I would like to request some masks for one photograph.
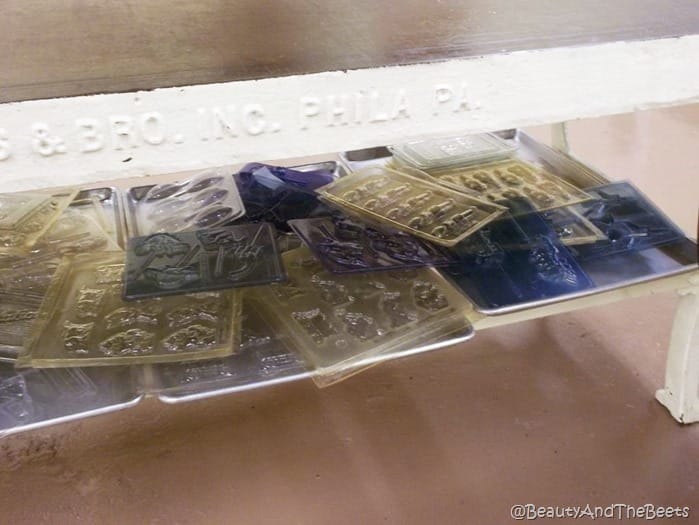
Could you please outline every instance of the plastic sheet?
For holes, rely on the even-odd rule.
[[[369,226],[365,223],[338,216],[331,218],[305,219],[290,221],[290,225],[304,241],[325,268],[334,273],[340,273],[360,271],[371,271],[441,265],[449,263],[450,259],[443,251],[412,236],[394,229]]]
[[[264,321],[259,313],[259,308],[252,299],[246,297],[243,302],[242,329],[240,346],[235,355],[223,358],[193,362],[160,364],[152,366],[153,385],[152,390],[160,392],[160,398],[167,402],[175,402],[189,400],[292,380],[310,375],[301,357],[288,347],[283,338]]]
[[[683,232],[650,202],[641,192],[628,182],[620,182],[592,188],[587,190],[591,195],[595,196],[597,200],[579,205],[579,212],[605,233],[607,240],[588,245],[576,247],[574,251],[577,258],[582,259],[607,256],[628,251],[640,250],[673,242],[683,238]]]
[[[240,298],[236,291],[199,293],[125,303],[121,298],[121,284],[124,265],[122,252],[82,255],[64,259],[55,274],[18,362],[19,366],[50,367],[85,366],[175,361],[201,359],[229,355],[237,346],[240,334]]]
[[[73,199],[78,191],[66,190],[52,193],[28,192],[5,194],[0,194],[0,255],[10,255],[21,254],[32,247],[37,240],[50,228]]]
[[[283,258],[289,274],[289,283],[256,288],[256,297],[269,323],[275,324],[304,357],[315,372],[314,379],[321,387],[335,382],[359,371],[358,363],[373,355],[386,354],[402,348],[416,347],[425,342],[435,340],[470,326],[465,316],[471,305],[450,284],[433,269],[395,270],[371,273],[332,274],[324,270],[308,249],[303,248],[283,254]]]
[[[152,233],[188,231],[214,227],[231,222],[244,214],[245,210],[236,186],[231,176],[223,170],[209,170],[189,180],[161,184],[154,186],[143,186],[131,188],[125,193],[128,232],[130,237],[147,235]]]
[[[405,173],[385,168],[376,167],[353,173],[319,190],[320,194],[330,202],[348,211],[348,213],[368,217],[371,222],[378,221],[443,246],[453,246],[504,212],[505,208],[479,200],[465,194]]]
[[[592,198],[588,194],[539,166],[517,159],[509,160],[460,168],[428,172],[431,179],[445,186],[466,192],[478,198],[499,204],[511,208],[510,202],[527,198],[537,210],[547,210],[578,203]]]
[[[267,223],[258,223],[179,233],[161,233],[130,239],[127,252],[127,270],[125,278],[124,296],[127,300],[255,285],[284,280],[285,274],[276,243],[273,227]]]
[[[472,299],[479,309],[487,313],[497,313],[508,307],[561,296],[590,288],[594,285],[564,245],[559,242],[556,235],[540,214],[531,212],[498,220],[479,232],[477,236],[468,239],[453,250],[461,261],[445,270],[459,287]],[[520,211],[528,205],[527,201],[518,202]]]
[[[507,142],[492,134],[478,134],[450,137],[445,137],[413,141],[393,146],[389,149],[399,161],[423,170],[460,166],[491,161],[509,156],[516,150],[516,142]]]

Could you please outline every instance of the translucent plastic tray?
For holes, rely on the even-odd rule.
[[[506,208],[482,201],[465,194],[392,169],[376,167],[353,173],[319,190],[320,194],[330,202],[348,210],[350,214],[361,214],[430,241],[445,246],[452,246],[500,215]]]
[[[243,302],[242,330],[240,347],[236,354],[228,357],[194,362],[157,364],[151,367],[152,382],[150,390],[160,392],[159,398],[166,402],[176,402],[203,398],[257,387],[264,385],[276,384],[311,376],[303,361],[298,354],[288,348],[283,339],[262,318],[253,300],[245,298]]]
[[[289,221],[290,225],[312,251],[325,268],[334,273],[395,269],[441,265],[449,263],[451,259],[441,250],[412,236],[394,229],[377,227],[372,227],[367,224],[338,216],[330,218],[304,219]]]
[[[64,210],[60,217],[45,234],[41,236],[29,253],[0,262],[0,360],[15,360],[21,349],[22,342],[35,318],[52,276],[64,256],[85,253],[121,250],[112,238],[93,219],[100,204],[92,200],[83,201],[76,199],[73,204]]]
[[[130,188],[124,195],[126,215],[127,233],[129,237],[142,236],[154,233],[187,231],[213,227],[230,222],[243,215],[245,210],[237,188],[230,174],[223,170],[210,170],[185,181]]]
[[[285,274],[276,243],[274,229],[269,223],[255,223],[189,232],[171,233],[161,233],[130,239],[127,252],[127,271],[125,277],[124,296],[127,300],[263,284],[285,280]]]
[[[239,356],[174,365],[152,365],[154,380],[153,390],[161,390],[158,396],[161,401],[168,403],[186,402],[314,377],[313,373],[307,369],[296,353],[286,349],[285,344],[270,344],[243,350]],[[422,353],[465,342],[473,336],[473,328],[469,325],[464,325],[460,330],[452,331],[415,346],[406,346],[385,354],[367,356],[355,365],[357,370],[362,370],[376,363]],[[352,369],[342,370],[338,377],[320,377],[322,386],[340,380],[352,374]],[[162,374],[161,367],[167,368],[167,372]]]
[[[13,365],[0,362],[0,437],[11,434],[86,417],[110,412],[136,405],[142,397],[138,392],[136,382],[129,367],[47,369],[15,370]]]
[[[576,247],[574,251],[577,258],[582,259],[607,256],[612,254],[644,249],[676,241],[684,237],[683,232],[675,225],[638,190],[629,182],[620,182],[588,189],[589,193],[598,199],[578,206],[579,212],[604,232],[607,240],[588,245]]]
[[[117,244],[122,248],[125,246],[126,235],[125,234],[124,214],[121,205],[122,200],[118,189],[110,187],[97,188],[81,190],[71,204],[71,208],[79,209],[86,215],[90,216],[112,239]]]
[[[537,210],[546,210],[578,203],[591,199],[591,196],[541,167],[518,159],[504,161],[447,170],[430,171],[429,176],[435,181],[448,187],[466,192],[476,197],[508,207],[510,201],[522,198],[528,199]]]
[[[21,253],[31,248],[39,237],[50,228],[73,199],[78,191],[66,190],[52,193],[28,192],[0,194],[0,254],[12,254]]]
[[[407,142],[388,148],[399,161],[423,170],[443,168],[453,166],[460,166],[499,159],[509,156],[516,151],[516,143],[507,142],[492,134],[477,134],[452,137],[444,137]]]
[[[412,347],[461,331],[470,326],[465,316],[471,305],[452,286],[433,269],[400,270],[340,275],[328,273],[305,247],[284,254],[283,259],[289,275],[289,283],[256,288],[254,297],[264,309],[263,313],[268,322],[276,324],[305,358],[315,373],[314,380],[321,386],[333,383],[360,370],[357,365],[368,357]]]
[[[552,299],[592,288],[593,283],[575,260],[566,247],[559,242],[547,223],[538,213],[528,213],[498,220],[457,247],[460,263],[445,269],[446,274],[462,289],[481,311],[491,314],[502,313],[518,306],[522,306],[546,299]]]
[[[338,177],[340,172],[336,162],[324,162],[326,163],[310,164],[288,168],[274,167],[256,163],[247,165],[235,176],[236,184],[246,209],[246,215],[238,222],[254,222],[265,221],[270,222],[281,231],[289,232],[287,221],[299,218],[333,215],[334,210],[319,200],[317,195],[313,190],[319,186],[321,181],[330,182]]]
[[[121,251],[121,246],[117,244],[113,236],[108,233],[94,218],[92,212],[99,209],[98,205],[93,202],[89,205],[73,206],[66,208],[59,218],[47,232],[39,238],[32,249],[30,255],[23,260],[27,265],[38,258],[58,257],[83,253],[101,251]]]
[[[593,243],[607,238],[601,230],[572,207],[563,207],[542,212],[543,217],[556,234],[561,242],[565,245],[570,246]]]
[[[240,297],[235,291],[192,294],[126,303],[121,298],[121,282],[124,269],[123,253],[83,254],[63,261],[56,272],[18,362],[19,366],[49,367],[84,366],[175,361],[216,357],[230,354],[237,346],[240,334]]]
[[[24,339],[36,317],[43,298],[43,293],[24,290],[13,290],[1,289],[0,294],[0,361],[14,361],[21,349]]]
[[[522,131],[518,131],[498,134],[505,136],[507,141],[517,148],[516,157],[528,162],[543,166],[548,171],[577,188],[584,189],[607,183],[603,176],[590,167],[563,153],[539,142]],[[397,164],[387,147],[374,147],[339,153],[339,160],[348,172],[352,172],[375,166],[392,168]]]

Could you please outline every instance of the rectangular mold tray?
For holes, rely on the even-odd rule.
[[[27,192],[4,194],[0,194],[0,255],[6,255],[10,256],[24,253],[33,246],[38,239],[49,229],[77,194],[76,189],[50,192]]]
[[[492,134],[473,134],[467,135],[435,138],[413,141],[393,146],[389,148],[398,161],[422,170],[439,169],[449,167],[462,166],[495,160],[510,156],[516,151],[516,142],[507,142]]]
[[[598,257],[604,257],[623,252],[640,250],[673,242],[684,238],[683,232],[649,201],[641,192],[628,182],[620,182],[588,189],[589,193],[598,199],[578,206],[578,212],[603,231],[607,239],[596,243],[574,248],[575,256],[580,260]]]
[[[419,346],[456,332],[461,332],[470,325],[466,318],[470,303],[432,268],[337,275],[327,272],[305,247],[282,255],[289,274],[289,283],[256,288],[254,297],[263,308],[263,314],[269,323],[278,326],[315,372],[314,380],[322,387],[359,371],[358,364],[372,357]]]
[[[138,237],[154,233],[186,231],[213,227],[229,223],[245,214],[245,209],[236,186],[230,173],[224,169],[207,171],[185,181],[134,187],[127,190],[123,197],[128,237]]]
[[[479,200],[463,193],[408,174],[385,168],[376,167],[353,173],[317,190],[325,199],[352,213],[364,215],[375,221],[381,222],[443,246],[453,246],[501,214],[506,208]]]
[[[42,427],[115,411],[134,406],[141,400],[134,375],[129,367],[47,369],[16,370],[12,364],[0,363],[0,437]]]
[[[91,217],[94,212],[94,217],[92,217],[115,242],[123,249],[125,246],[126,237],[124,219],[124,214],[121,208],[122,201],[119,190],[113,187],[98,188],[81,190],[71,204],[72,208],[84,209]],[[90,207],[90,203],[97,204],[97,207]]]
[[[364,222],[357,222],[345,217],[334,217],[294,220],[289,223],[295,232],[299,235],[325,268],[334,273],[361,272],[381,270],[444,265],[452,261],[445,252],[412,236],[394,229],[370,226]]]
[[[28,254],[0,261],[0,334],[0,361],[15,361],[22,348],[22,343],[37,314],[42,299],[49,285],[52,276],[63,257],[80,253],[92,253],[122,249],[114,240],[96,221],[102,206],[100,202],[92,198],[84,199],[78,198],[65,210],[48,231],[41,236]]]
[[[593,283],[574,259],[566,247],[559,242],[547,223],[538,213],[528,213],[498,220],[458,246],[455,252],[460,258],[460,263],[443,270],[475,304],[480,311],[490,314],[501,313],[546,299],[552,300],[591,288]]]
[[[14,362],[21,350],[24,339],[36,317],[44,294],[40,292],[5,290],[0,289],[0,361]]]
[[[236,354],[228,357],[195,362],[158,364],[151,367],[152,384],[148,390],[160,393],[159,398],[165,402],[173,403],[198,399],[310,377],[310,374],[300,356],[288,348],[283,339],[264,321],[252,299],[246,297],[243,303],[241,344]]]
[[[307,369],[294,351],[284,349],[287,345],[280,345],[243,353],[239,356],[177,365],[152,365],[155,389],[164,389],[158,396],[161,401],[171,404],[198,400],[216,396],[304,379],[313,378],[313,373]],[[435,339],[420,345],[406,347],[383,354],[366,356],[355,364],[355,369],[359,371],[380,362],[435,350],[468,341],[474,334],[472,326],[468,325],[459,330],[442,335],[437,334]],[[342,371],[337,377],[320,377],[321,385],[331,384],[350,376],[352,368]],[[157,369],[161,367],[169,367],[169,373],[163,374]]]
[[[509,208],[509,201],[526,198],[540,211],[576,204],[591,199],[590,195],[559,178],[542,167],[517,159],[510,159],[491,163],[445,170],[427,172],[433,180],[448,187],[468,193],[480,199],[496,203]]]
[[[191,232],[161,233],[130,239],[127,252],[127,266],[123,296],[128,300],[264,284],[271,282],[283,281],[286,277],[275,238],[274,228],[268,223],[253,223]]]
[[[516,149],[515,157],[530,162],[543,166],[546,170],[554,174],[577,188],[584,189],[608,183],[604,176],[589,166],[560,151],[556,150],[537,141],[522,131],[506,132],[497,134]],[[387,147],[376,147],[339,153],[340,161],[350,173],[372,166],[387,167],[393,167],[396,163]]]
[[[593,243],[607,238],[601,230],[572,207],[563,207],[542,212],[543,217],[556,234],[559,240],[566,246],[573,246]]]
[[[124,254],[120,253],[86,254],[64,259],[56,271],[24,349],[18,360],[18,365],[39,368],[78,366],[112,365],[201,359],[225,356],[233,351],[240,335],[240,298],[236,291],[199,293],[127,303],[121,299],[121,282],[124,269]]]

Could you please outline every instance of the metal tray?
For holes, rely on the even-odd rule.
[[[516,156],[520,158],[541,164],[547,169],[564,180],[583,190],[587,188],[608,183],[607,179],[599,172],[592,167],[579,161],[571,156],[543,144],[521,131],[517,130],[510,140],[519,143]]]
[[[579,261],[580,265],[594,283],[590,288],[565,295],[498,308],[488,309],[479,308],[478,310],[487,315],[500,315],[529,309],[564,301],[572,300],[633,285],[682,274],[696,272],[699,267],[697,263],[697,243],[689,239],[684,239],[675,243],[658,247],[590,261]]]
[[[326,161],[288,166],[292,169],[299,171],[312,171],[324,169],[333,172],[334,179],[346,175],[346,169],[338,161],[330,160]]]
[[[347,172],[352,172],[373,166],[386,167],[391,164],[393,157],[388,147],[382,146],[342,152],[338,154],[340,162]]]
[[[261,317],[280,334],[284,334],[292,348],[299,352],[315,372],[314,379],[319,386],[324,386],[357,372],[360,366],[381,360],[380,354],[391,355],[416,345],[428,346],[437,338],[452,334],[463,334],[470,324],[465,317],[472,305],[433,268],[386,271],[371,273],[332,274],[323,268],[306,247],[282,255],[289,277],[288,283],[254,288],[249,292],[259,304]]]
[[[134,406],[144,397],[138,391],[135,371],[128,367],[114,367],[38,370],[34,369],[18,371],[10,364],[0,363],[0,437],[25,431],[111,412]]]
[[[213,385],[195,386],[182,386],[159,374],[156,366],[151,367],[151,372],[155,378],[155,382],[165,390],[158,395],[159,400],[168,404],[173,404],[193,401],[305,379],[313,378],[314,373],[301,366],[297,367],[289,366],[283,372],[271,375],[265,372],[265,364],[254,353],[244,353],[237,356],[226,358],[239,369],[237,374],[226,381]],[[474,336],[473,326],[463,327],[463,332],[440,338],[431,343],[384,354],[371,356],[357,362],[355,368],[358,372],[378,363],[436,350],[468,341]],[[296,355],[281,349],[276,355],[281,359],[294,359]],[[346,370],[342,378],[349,376]]]

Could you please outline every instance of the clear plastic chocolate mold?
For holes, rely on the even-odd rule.
[[[447,167],[460,166],[483,162],[491,161],[512,155],[516,149],[516,143],[506,141],[492,134],[474,134],[468,135],[436,138],[412,141],[392,146],[390,150],[399,161],[422,170],[439,169]]]
[[[609,256],[614,254],[646,249],[680,240],[684,237],[684,233],[647,199],[641,192],[628,182],[620,182],[588,189],[587,191],[596,198],[577,207],[578,212],[602,231],[607,239],[596,243],[574,248],[576,258],[584,259]]]
[[[21,254],[32,247],[35,243],[53,224],[77,194],[77,189],[44,193],[40,192],[28,192],[0,194],[0,254],[12,255],[17,253]]]
[[[127,302],[121,298],[124,257],[122,252],[108,252],[100,254],[84,254],[64,259],[56,271],[18,361],[18,365],[39,368],[128,364],[202,359],[229,355],[237,345],[240,334],[240,297],[236,291],[197,293]]]
[[[406,233],[390,228],[375,226],[343,216],[306,219],[290,221],[290,225],[312,251],[325,268],[334,273],[356,272],[407,268],[448,264],[450,260],[445,251]]]
[[[375,167],[353,173],[319,189],[319,193],[329,202],[347,210],[351,214],[364,215],[374,222],[378,221],[443,246],[453,246],[503,213],[507,209],[499,205],[483,201],[457,191],[414,176],[414,171],[409,174],[386,168]]]
[[[232,221],[244,215],[245,209],[237,188],[230,173],[222,170],[209,170],[187,180],[148,186],[132,187],[124,193],[127,233],[130,238],[154,233],[187,231],[218,226]]]
[[[372,357],[415,347],[470,327],[466,314],[471,308],[470,303],[434,269],[391,270],[369,273],[333,274],[324,269],[307,248],[300,248],[282,255],[290,277],[287,283],[260,287],[253,290],[265,318],[286,337],[314,371],[314,379],[321,387],[358,372]]]
[[[160,233],[130,239],[127,251],[127,263],[124,284],[124,296],[127,300],[263,284],[282,280],[286,277],[277,246],[274,229],[269,223],[256,223],[189,232],[171,233]]]
[[[432,170],[428,172],[431,179],[445,186],[465,192],[478,198],[510,207],[509,203],[524,198],[530,201],[536,210],[542,211],[575,204],[591,199],[590,195],[540,166],[518,159],[507,160],[466,167],[441,170]]]

